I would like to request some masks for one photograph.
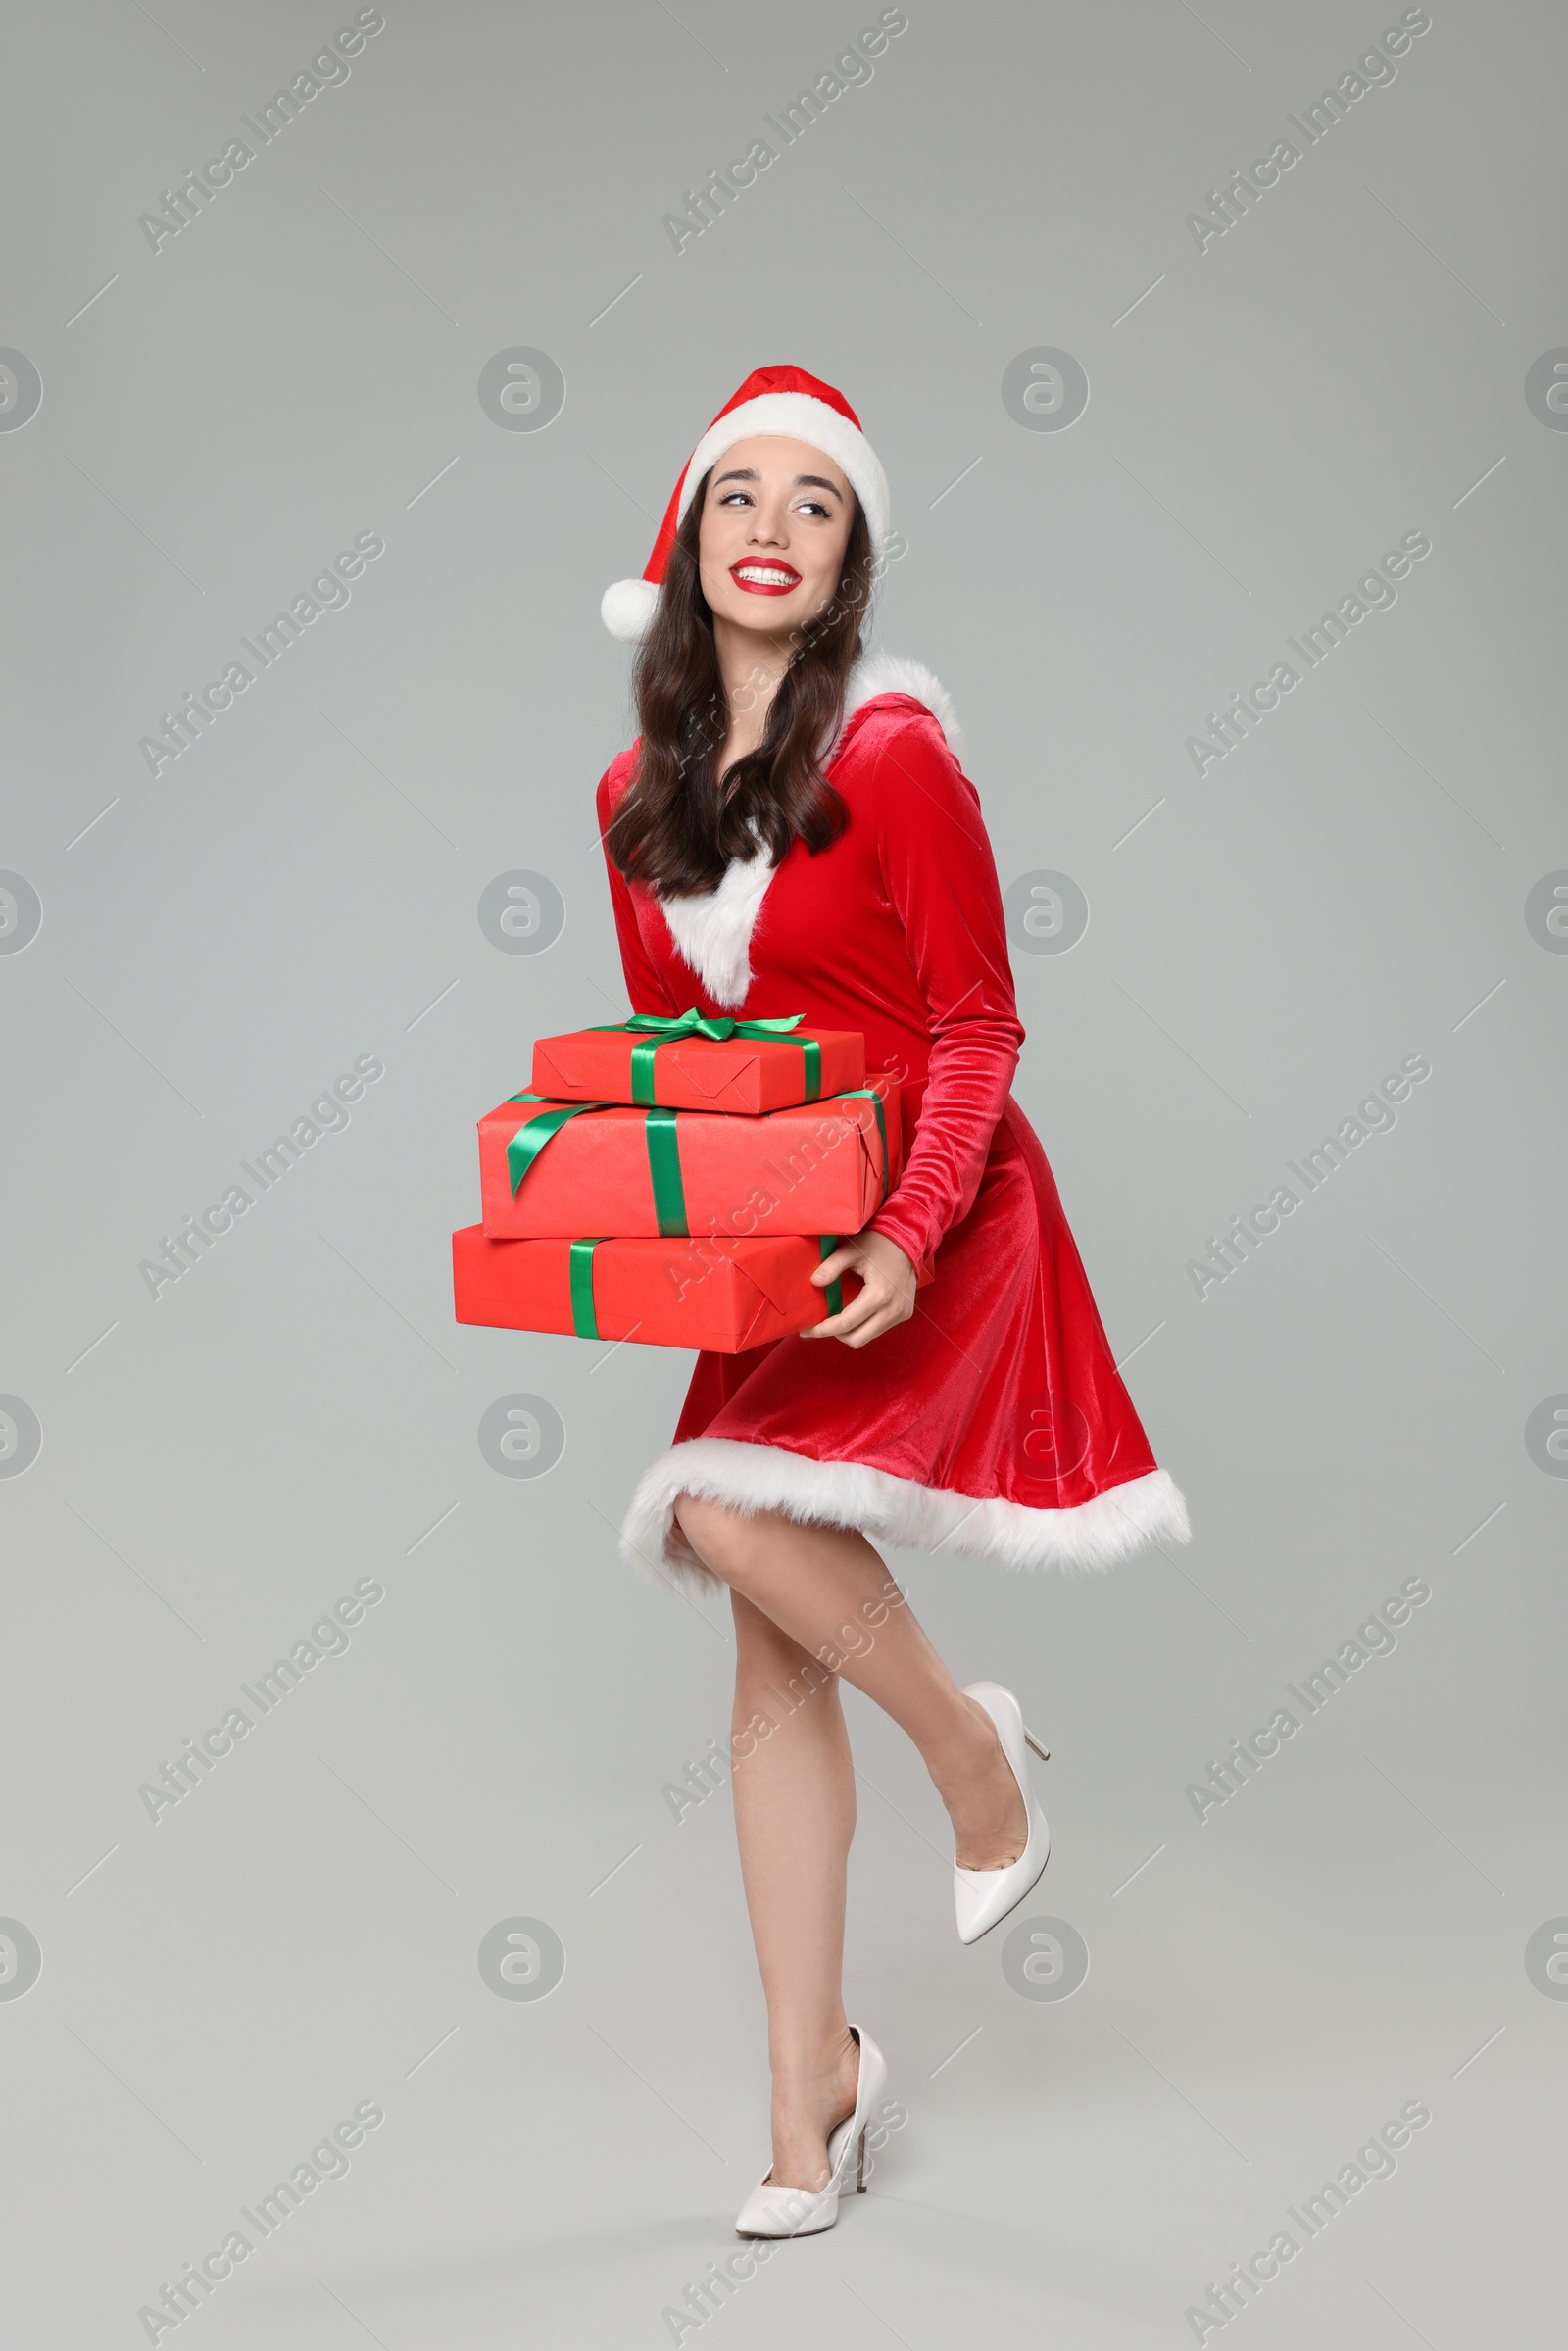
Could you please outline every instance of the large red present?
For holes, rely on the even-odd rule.
[[[514,1097],[482,1118],[478,1128],[484,1232],[493,1240],[577,1235],[586,1227],[625,1237],[714,1235],[728,1238],[859,1232],[886,1199],[903,1166],[899,1086],[891,1076],[879,1072],[858,1089],[752,1117],[609,1103],[542,1102],[532,1095]]]
[[[529,1090],[546,1099],[758,1114],[840,1093],[864,1083],[864,1041],[860,1032],[799,1031],[800,1014],[755,1021],[704,1015],[694,1007],[676,1018],[636,1014],[623,1023],[536,1040]]]
[[[462,1322],[735,1353],[785,1337],[824,1320],[859,1292],[856,1277],[816,1287],[808,1278],[835,1245],[835,1236],[730,1240],[642,1238],[492,1240],[476,1225],[453,1234],[455,1315]]]

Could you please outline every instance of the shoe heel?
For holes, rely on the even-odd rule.
[[[1044,1748],[1029,1732],[1025,1729],[1023,1733],[1025,1742],[1041,1761],[1045,1761],[1050,1759],[1049,1751]]]
[[[865,2192],[865,2132],[862,2129],[858,2143],[856,2189],[857,2192]]]

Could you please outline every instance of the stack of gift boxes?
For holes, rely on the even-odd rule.
[[[650,1015],[537,1041],[528,1092],[512,1097],[478,1122],[483,1222],[453,1235],[456,1315],[463,1322],[736,1353],[822,1322],[857,1292],[855,1278],[818,1286],[809,1277],[842,1239],[868,1224],[898,1179],[903,1161],[899,1083],[886,1073],[866,1077],[861,1034],[801,1031],[801,1015],[744,1022],[691,1011],[671,1020]]]

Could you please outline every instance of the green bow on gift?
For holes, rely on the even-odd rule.
[[[605,1024],[605,1028],[653,1032],[666,1038],[690,1034],[717,1042],[726,1041],[733,1036],[761,1039],[782,1037],[797,1028],[804,1014],[748,1020],[703,1014],[695,1005],[673,1019],[653,1015],[632,1015],[624,1023]]]
[[[705,1015],[694,1005],[676,1017],[637,1014],[617,1024],[596,1024],[597,1033],[635,1033],[630,1069],[633,1102],[639,1105],[655,1104],[655,1060],[659,1044],[689,1037],[723,1043],[733,1038],[797,1043],[802,1047],[805,1064],[805,1101],[814,1101],[820,1098],[821,1049],[817,1039],[793,1035],[805,1014],[749,1020]]]

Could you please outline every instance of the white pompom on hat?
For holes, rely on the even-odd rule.
[[[671,545],[698,484],[722,455],[742,440],[764,434],[793,438],[820,451],[837,465],[855,491],[865,516],[874,557],[883,554],[890,532],[890,498],[886,476],[848,401],[837,390],[797,367],[779,365],[755,370],[716,416],[689,459],[672,495],[642,578],[616,581],[605,592],[600,609],[610,634],[624,642],[639,643],[652,622]]]

